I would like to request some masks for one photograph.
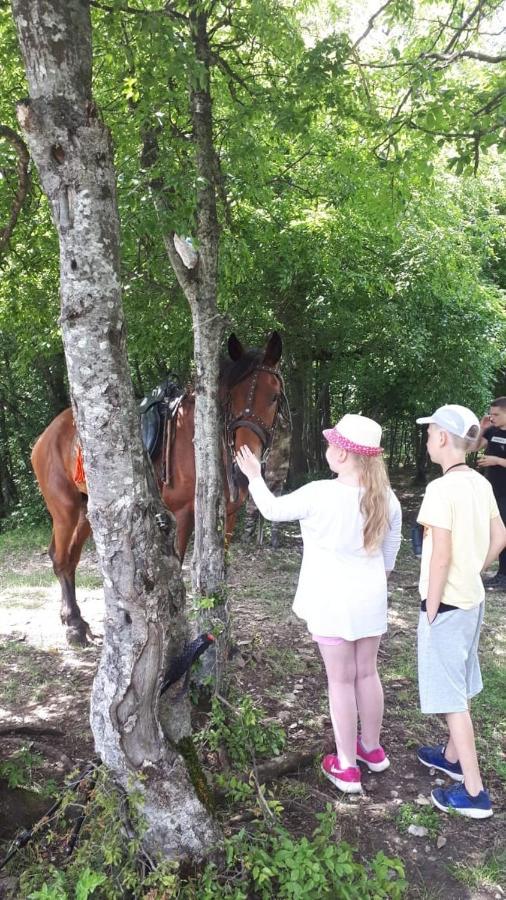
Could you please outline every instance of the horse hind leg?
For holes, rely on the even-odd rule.
[[[54,572],[60,584],[61,590],[61,607],[60,614],[62,622],[66,627],[66,636],[69,644],[85,646],[91,633],[88,623],[83,619],[76,599],[75,574],[84,543],[91,531],[86,515],[86,497],[77,492],[65,503],[60,503],[57,515],[53,516],[53,535],[49,550]]]

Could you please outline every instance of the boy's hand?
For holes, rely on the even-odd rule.
[[[479,468],[483,468],[491,466],[505,466],[506,461],[499,457],[487,455],[481,457],[477,460],[477,464]]]
[[[257,458],[251,451],[247,445],[244,445],[237,451],[235,459],[239,468],[248,479],[250,480],[261,475],[261,466],[260,462]]]

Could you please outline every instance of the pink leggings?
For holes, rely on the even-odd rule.
[[[383,693],[377,669],[377,654],[380,642],[380,636],[371,637],[350,641],[337,637],[330,638],[314,636],[318,643],[320,652],[325,665],[328,683],[330,712],[336,743],[336,748],[341,767],[345,769],[356,764],[357,718],[360,719],[362,744],[367,751],[378,748],[383,714]]]

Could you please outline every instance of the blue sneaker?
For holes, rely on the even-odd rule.
[[[446,774],[455,781],[462,782],[464,778],[461,767],[459,762],[453,763],[447,761],[444,755],[445,745],[435,747],[421,747],[418,751],[418,760],[427,767],[436,769]]]
[[[431,798],[434,805],[441,810],[447,812],[452,810],[466,817],[474,819],[483,819],[492,816],[493,812],[490,798],[487,791],[483,790],[475,797],[471,796],[466,789],[464,784],[460,784],[447,788],[437,788],[431,792]]]

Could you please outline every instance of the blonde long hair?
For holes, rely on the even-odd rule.
[[[353,454],[359,464],[360,476],[360,481],[364,490],[360,503],[360,509],[364,517],[364,548],[368,553],[378,549],[382,542],[389,525],[389,501],[390,483],[386,467],[382,456],[368,456]]]

